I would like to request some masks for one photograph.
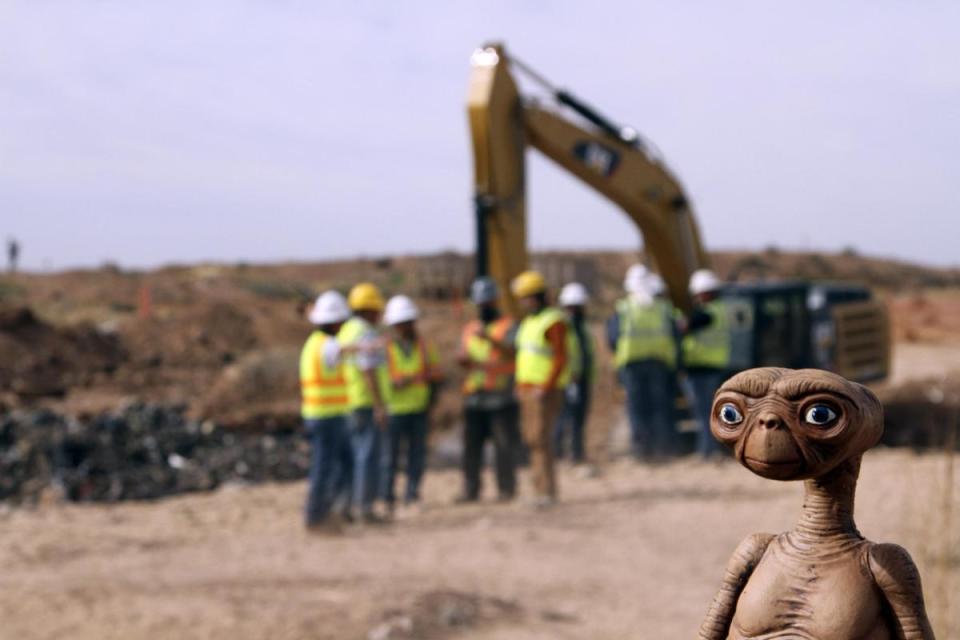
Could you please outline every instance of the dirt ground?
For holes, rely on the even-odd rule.
[[[704,463],[688,460],[652,468],[617,459],[592,478],[566,466],[561,473],[563,504],[545,513],[517,505],[452,506],[460,478],[452,471],[429,472],[423,512],[406,515],[391,526],[353,530],[337,539],[307,536],[298,521],[305,484],[226,488],[212,494],[106,507],[49,506],[9,512],[0,521],[0,615],[3,638],[149,639],[180,638],[692,638],[732,551],[746,533],[790,528],[801,505],[800,485],[761,480],[733,463]],[[877,450],[866,457],[858,497],[858,524],[868,538],[903,543],[912,553],[923,575],[929,610],[941,640],[960,637],[960,474],[943,454],[916,455],[900,450]]]
[[[345,639],[432,638],[693,638],[734,547],[749,532],[788,529],[800,511],[801,487],[762,480],[731,463],[707,464],[685,459],[660,467],[639,466],[618,458],[603,464],[595,478],[567,466],[561,469],[562,504],[549,512],[534,512],[519,504],[458,507],[451,504],[460,487],[456,471],[428,471],[424,509],[384,528],[353,529],[339,539],[308,537],[299,524],[305,483],[224,488],[214,493],[108,506],[44,504],[32,509],[0,508],[0,639],[275,638]],[[223,406],[244,409],[235,422],[264,424],[288,413],[296,419],[295,357],[306,330],[300,300],[311,293],[369,276],[394,291],[410,284],[410,270],[400,261],[385,272],[377,263],[174,268],[141,274],[112,269],[0,280],[0,302],[30,308],[62,333],[12,315],[0,367],[28,363],[8,379],[35,383],[31,389],[0,388],[0,405],[16,406],[46,392],[50,369],[70,369],[57,384],[68,388],[58,407],[78,412],[103,410],[130,396],[187,403],[230,423]],[[877,449],[866,456],[858,498],[858,523],[871,540],[899,542],[911,551],[923,575],[929,610],[940,640],[960,640],[960,471],[947,455]],[[761,256],[718,256],[722,272],[821,270],[811,276],[859,278],[885,289],[897,339],[890,385],[939,378],[960,367],[960,274],[839,256],[829,261],[769,251]],[[600,378],[590,446],[600,460],[610,441],[605,432],[623,414],[607,374]],[[82,325],[91,325],[116,353],[92,369],[64,367],[61,343],[88,345]],[[426,303],[425,328],[450,353],[463,310],[451,302]],[[460,415],[455,383],[451,384],[438,427]],[[608,281],[617,285],[624,256],[613,256]],[[48,335],[49,350],[38,349],[38,334]]]

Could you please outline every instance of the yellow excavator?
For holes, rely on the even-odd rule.
[[[515,305],[509,297],[509,281],[528,266],[526,232],[525,151],[531,146],[619,206],[638,227],[649,263],[663,278],[675,307],[685,312],[692,308],[687,286],[693,271],[710,266],[690,202],[679,181],[655,150],[634,128],[618,124],[569,92],[556,87],[497,42],[476,49],[471,59],[472,70],[468,95],[468,112],[473,148],[475,176],[476,274],[492,276],[501,286],[508,309]],[[832,370],[860,382],[880,381],[888,375],[890,363],[890,329],[887,308],[862,286],[795,282],[732,284],[722,293],[732,313],[733,365],[741,369],[757,366],[814,367]],[[543,90],[549,102],[522,94],[513,72],[519,72]]]

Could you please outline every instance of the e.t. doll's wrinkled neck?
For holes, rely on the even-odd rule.
[[[819,477],[805,480],[804,485],[804,498],[802,514],[797,524],[789,534],[791,539],[797,546],[830,544],[838,546],[837,550],[843,547],[861,542],[863,538],[858,530],[854,521],[854,510],[855,492],[862,456],[856,456],[845,461],[832,470]]]

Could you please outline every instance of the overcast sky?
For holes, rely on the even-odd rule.
[[[498,39],[541,72],[656,143],[688,188],[709,248],[778,246],[829,249],[853,246],[864,252],[940,264],[960,264],[960,2],[534,2],[474,2],[108,1],[0,0],[0,235],[20,238],[28,268],[59,268],[113,261],[130,267],[203,260],[325,259],[360,254],[407,253],[472,247],[471,163],[464,103],[471,51],[485,40]],[[636,247],[638,234],[614,207],[531,150],[528,193],[532,245],[539,248]]]

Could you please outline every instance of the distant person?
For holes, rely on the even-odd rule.
[[[18,260],[20,252],[20,245],[16,239],[11,237],[7,242],[8,266],[8,272],[12,274],[17,272]]]
[[[557,300],[564,309],[576,340],[577,353],[574,359],[577,363],[571,374],[571,379],[564,389],[563,406],[554,431],[554,448],[557,458],[563,458],[568,450],[572,461],[577,464],[585,463],[585,428],[590,405],[595,374],[595,344],[586,319],[586,306],[589,300],[588,292],[582,284],[575,282],[564,285]]]
[[[351,349],[345,361],[345,376],[350,414],[350,432],[353,455],[353,505],[361,522],[375,524],[384,521],[374,511],[375,500],[378,494],[382,433],[387,427],[386,394],[386,373],[382,339],[377,327],[385,303],[378,287],[370,283],[359,283],[350,290],[348,301],[353,314],[337,334],[340,344]]]
[[[631,450],[636,460],[656,460],[671,455],[672,431],[674,427],[674,386],[676,363],[676,341],[672,306],[665,300],[655,298],[652,288],[656,281],[642,264],[634,264],[627,270],[624,281],[625,297],[616,303],[616,312],[607,322],[608,345],[613,352],[620,380],[625,389],[627,411],[631,434]]]
[[[409,297],[400,294],[387,301],[383,322],[392,330],[386,349],[389,389],[387,396],[388,428],[382,468],[383,496],[389,513],[393,515],[395,504],[395,480],[399,463],[401,447],[405,448],[406,462],[406,483],[403,502],[408,506],[417,504],[420,499],[420,486],[426,463],[428,424],[428,413],[436,398],[437,386],[441,380],[438,357],[435,347],[418,332],[416,324],[420,311]]]
[[[327,291],[318,297],[309,312],[308,317],[314,328],[302,350],[300,358],[301,413],[306,433],[311,445],[308,493],[305,508],[305,525],[312,532],[340,533],[342,523],[339,514],[331,513],[337,504],[344,509],[349,508],[352,465],[352,456],[347,419],[349,408],[341,347],[336,335],[350,315],[347,301],[337,291]]]
[[[459,502],[473,502],[479,500],[482,488],[481,478],[485,443],[492,439],[495,455],[495,472],[499,500],[506,501],[513,499],[516,493],[516,469],[520,452],[517,403],[514,396],[515,342],[517,326],[512,318],[501,313],[498,303],[499,292],[496,283],[490,277],[479,277],[471,284],[470,298],[476,308],[477,318],[467,323],[462,331],[458,361],[467,370],[463,387],[464,401],[464,440],[463,463],[464,488]]]
[[[530,453],[530,461],[535,494],[532,504],[539,509],[556,503],[557,491],[552,444],[552,434],[562,403],[561,390],[569,383],[576,348],[573,333],[563,312],[549,305],[546,286],[543,276],[535,271],[525,271],[512,281],[512,292],[519,302],[524,314],[517,333],[516,379],[517,393],[520,403],[522,432]]]
[[[689,285],[689,292],[694,299],[695,307],[690,316],[681,323],[683,333],[682,344],[682,361],[685,372],[684,389],[698,426],[697,452],[704,458],[720,455],[721,448],[710,432],[711,406],[715,392],[730,375],[731,337],[727,307],[717,295],[723,284],[712,270],[702,269],[692,273]]]

